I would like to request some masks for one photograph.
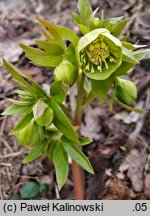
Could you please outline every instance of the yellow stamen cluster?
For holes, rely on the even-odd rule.
[[[81,58],[82,66],[87,70],[91,71],[91,73],[94,73],[95,69],[95,68],[101,72],[102,72],[103,63],[107,70],[109,67],[107,63],[107,58],[109,61],[110,62],[114,62],[115,64],[116,60],[110,55],[110,51],[109,48],[105,43],[103,40],[97,39],[96,40],[89,44],[82,52],[80,58]]]

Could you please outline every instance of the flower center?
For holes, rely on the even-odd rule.
[[[85,70],[89,71],[92,73],[94,73],[96,69],[97,70],[100,72],[102,72],[104,66],[107,69],[109,69],[109,62],[112,63],[116,63],[116,59],[118,56],[117,54],[111,51],[106,43],[101,39],[101,40],[98,38],[92,42],[86,47],[81,51],[80,58],[82,66]]]
[[[109,51],[108,47],[103,41],[101,42],[98,41],[98,42],[93,43],[89,45],[86,52],[89,59],[94,65],[99,65],[99,64],[101,65],[104,60],[104,63],[106,59],[109,55]]]

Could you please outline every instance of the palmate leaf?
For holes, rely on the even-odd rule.
[[[13,116],[21,114],[26,112],[30,107],[31,106],[24,106],[13,104],[11,105],[2,113],[0,114],[3,115],[13,115]]]
[[[52,55],[59,55],[64,54],[64,51],[61,46],[57,45],[56,43],[52,43],[41,40],[35,40],[35,42],[39,47]]]
[[[77,133],[67,117],[66,116],[60,106],[56,103],[54,99],[52,97],[48,103],[49,105],[52,109],[54,113],[54,119],[53,123],[58,130],[67,137],[74,142],[78,143],[79,141],[78,142],[78,137]]]
[[[41,19],[37,17],[37,19],[40,23],[41,24],[47,29],[52,39],[65,50],[66,48],[63,40],[61,34],[60,34],[58,29],[57,29],[56,25],[53,24]]]
[[[53,157],[52,155],[54,165],[55,167],[56,173],[56,177],[58,185],[59,190],[61,190],[62,187],[66,181],[66,180],[68,176],[69,167],[68,156],[63,147],[62,148],[62,144],[59,140],[56,144],[55,142],[55,147],[53,151]]]
[[[117,24],[111,23],[110,26],[106,27],[110,32],[110,33],[116,37],[118,37],[121,33],[125,27],[128,21],[127,18],[126,20],[122,20],[122,21],[115,23]]]
[[[51,54],[48,52],[43,51],[39,49],[31,47],[29,47],[23,44],[20,44],[21,47],[24,51],[26,55],[26,57],[32,61],[32,63],[38,66],[49,67],[55,67],[61,62],[63,57],[61,56],[63,55],[57,55]]]
[[[31,96],[33,96],[33,98],[42,97],[40,96],[47,97],[46,93],[44,91],[32,78],[30,74],[26,73],[23,72],[15,67],[11,64],[10,64],[4,59],[3,58],[3,62],[5,66],[12,76],[13,78],[17,83],[20,87],[21,89],[25,90],[25,91],[30,93]],[[29,84],[25,79],[26,79],[32,83],[32,85]]]
[[[72,159],[73,160],[81,166],[87,171],[90,173],[94,173],[93,169],[89,160],[78,148],[73,145],[63,141],[62,143],[63,147],[67,153]]]
[[[45,149],[49,142],[47,139],[42,140],[44,141],[38,143],[34,146],[29,154],[24,158],[23,162],[24,164],[28,163],[32,161],[38,157],[39,157],[42,152],[43,154],[43,152]]]
[[[56,26],[57,29],[63,38],[73,43],[73,44],[76,48],[76,46],[79,40],[79,37],[71,30],[62,26]]]

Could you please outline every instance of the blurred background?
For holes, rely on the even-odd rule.
[[[110,113],[108,107],[108,101],[100,108],[98,101],[94,101],[91,105],[86,108],[81,129],[81,135],[93,139],[93,143],[83,149],[92,162],[95,172],[94,176],[86,173],[86,199],[150,199],[150,158],[149,154],[150,148],[150,113],[143,115],[126,111],[117,105],[115,105],[114,112]],[[53,73],[48,69],[34,66],[26,59],[22,50],[18,44],[23,43],[34,46],[34,39],[42,38],[40,31],[39,25],[36,20],[36,16],[56,24],[65,26],[72,29],[78,34],[80,33],[71,18],[71,11],[77,12],[76,4],[77,0],[70,1],[66,0],[0,0],[0,112],[3,112],[9,104],[8,98],[17,98],[14,90],[18,88],[8,72],[3,66],[2,61],[3,56],[10,62],[21,69],[29,72],[40,85],[47,89],[53,80]],[[38,159],[31,163],[26,165],[22,164],[21,161],[28,152],[26,148],[21,147],[14,136],[7,136],[18,120],[18,117],[14,117],[0,116],[0,199],[21,199],[22,191],[24,185],[30,182],[34,183],[34,192],[32,199],[74,199],[73,184],[70,170],[69,177],[66,184],[59,194],[55,179],[55,174],[53,166],[50,161]],[[103,11],[106,18],[114,16],[123,16],[129,19],[123,34],[129,33],[129,37],[128,41],[135,43],[150,45],[150,0],[90,0],[94,11],[98,6]],[[150,56],[147,56],[133,71],[129,77],[136,83],[138,90],[138,97],[136,101],[133,105],[138,108],[148,110],[150,109]],[[70,100],[68,96],[67,107],[74,107],[75,100]],[[76,96],[75,88],[71,88],[72,95]]]

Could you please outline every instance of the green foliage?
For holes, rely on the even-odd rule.
[[[25,199],[30,199],[36,196],[40,193],[40,189],[39,185],[35,182],[28,182],[21,188],[20,193],[21,197]]]
[[[117,78],[116,85],[116,96],[120,101],[125,103],[125,104],[129,105],[136,99],[137,95],[137,90],[135,84],[132,82],[131,81],[119,78]]]
[[[32,181],[30,181],[26,183],[20,190],[20,197],[19,194],[16,197],[17,201],[19,199],[23,199],[28,200],[33,199],[33,200],[42,193],[45,192],[47,192],[49,188],[47,184],[40,184],[36,182]],[[10,199],[14,199],[13,197]]]
[[[18,96],[18,100],[10,99],[11,105],[1,115],[22,115],[20,120],[10,134],[15,134],[20,144],[29,148],[30,150],[29,154],[24,158],[23,162],[27,163],[35,159],[40,156],[48,157],[54,164],[56,172],[56,178],[60,189],[62,188],[68,176],[69,167],[68,156],[90,173],[94,173],[93,169],[87,156],[82,153],[81,146],[87,145],[93,141],[79,136],[78,131],[79,126],[65,106],[65,101],[71,87],[76,83],[79,89],[77,97],[78,99],[78,115],[81,115],[83,108],[96,97],[102,104],[108,97],[110,100],[110,110],[113,110],[113,103],[116,102],[128,110],[138,112],[142,114],[145,112],[129,106],[137,98],[137,92],[135,84],[128,80],[122,78],[122,76],[126,76],[138,63],[150,53],[150,49],[144,49],[144,45],[131,44],[127,41],[128,35],[125,35],[122,39],[118,38],[127,24],[127,20],[123,20],[123,17],[117,17],[104,19],[103,12],[101,18],[97,17],[98,8],[93,12],[89,0],[79,0],[77,6],[79,14],[72,12],[72,18],[83,36],[79,37],[71,30],[65,27],[55,25],[39,18],[37,18],[42,27],[41,31],[46,39],[42,40],[35,40],[36,48],[20,44],[25,53],[26,57],[35,65],[54,69],[54,81],[50,86],[50,92],[47,94],[33,79],[29,73],[26,73],[16,68],[4,59],[3,61],[5,66],[21,89],[15,92]],[[25,199],[30,199],[38,195],[47,188],[45,185],[40,185],[33,182],[28,182],[21,190],[21,197]],[[84,104],[79,100],[84,97]],[[85,76],[85,82],[82,81]],[[82,91],[82,82],[84,88]]]
[[[75,66],[73,64],[66,60],[65,60],[60,63],[62,64],[60,64],[55,68],[54,73],[54,77],[55,81],[59,81],[59,80],[63,81],[66,85],[71,86],[73,85],[77,77],[77,70]]]

